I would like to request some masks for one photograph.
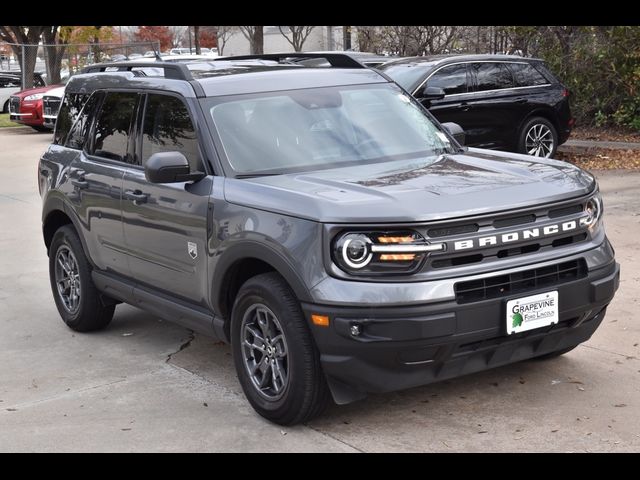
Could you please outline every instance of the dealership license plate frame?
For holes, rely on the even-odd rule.
[[[506,302],[506,312],[505,316],[507,333],[510,335],[557,324],[559,320],[559,297],[558,290],[557,290],[532,295],[514,298]],[[521,317],[520,319],[515,318],[516,313],[520,313]],[[549,307],[548,300],[552,301],[553,305]],[[535,304],[542,302],[539,308]],[[528,307],[523,312],[521,307]],[[518,320],[522,321],[518,326]],[[518,306],[517,310],[513,309]]]

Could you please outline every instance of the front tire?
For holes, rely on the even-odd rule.
[[[77,233],[71,225],[65,225],[55,232],[49,251],[49,262],[50,280],[53,296],[60,315],[70,329],[80,332],[87,332],[102,329],[109,324],[113,316],[115,308],[114,304],[106,306],[102,301],[100,294],[93,283],[91,276],[91,268]]]
[[[7,100],[4,104],[2,109],[2,113],[9,113],[9,100]]]
[[[518,142],[518,152],[524,154],[548,158],[553,158],[557,150],[558,144],[558,136],[557,131],[553,124],[545,118],[539,117],[534,117],[525,122],[521,129]]]
[[[31,128],[38,132],[42,133],[52,131],[47,127],[37,125],[36,126],[32,125]]]
[[[231,339],[234,362],[240,383],[248,400],[256,411],[265,418],[280,425],[291,425],[307,421],[321,413],[330,401],[330,394],[322,371],[318,352],[298,301],[288,285],[279,274],[274,272],[258,275],[248,280],[241,288],[234,303],[231,319]]]

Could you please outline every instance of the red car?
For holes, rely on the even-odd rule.
[[[29,126],[40,132],[49,131],[53,128],[49,125],[45,125],[45,121],[43,113],[43,97],[45,93],[54,88],[59,87],[63,85],[47,85],[49,86],[28,89],[15,93],[10,97],[9,106],[10,119],[15,122]]]

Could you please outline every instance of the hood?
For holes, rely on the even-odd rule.
[[[64,86],[59,86],[50,90],[46,91],[46,96],[51,97],[61,98],[64,96],[65,88],[67,88],[63,85]]]
[[[297,174],[258,177],[251,179],[225,179],[225,198],[230,202],[321,222],[336,223],[419,222],[454,218],[508,210],[562,200],[585,195],[595,188],[595,178],[585,171],[565,162],[509,153],[475,149],[470,149],[464,153],[341,168]]]
[[[64,85],[47,85],[49,86],[26,89],[18,92],[12,95],[18,97],[23,98],[27,96],[35,94],[44,93],[59,87],[64,87]]]

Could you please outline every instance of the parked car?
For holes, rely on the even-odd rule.
[[[22,75],[20,71],[0,71],[0,104],[1,108],[0,112],[5,113],[9,112],[10,97],[18,92],[22,89]],[[44,87],[45,83],[41,74],[36,72],[34,75],[34,87]]]
[[[385,64],[378,68],[426,105],[434,116],[442,122],[456,122],[465,130],[467,144],[474,147],[507,150],[550,158],[554,156],[558,146],[567,140],[574,124],[569,105],[569,91],[548,69],[541,60],[508,55],[444,55],[440,56],[413,57]]]
[[[42,98],[43,106],[43,110],[44,126],[53,129],[55,125],[60,105],[64,96],[65,86],[59,86],[61,87],[54,88],[46,92]]]
[[[169,51],[170,55],[178,55],[191,54],[195,54],[195,50],[193,47],[192,49],[186,48],[174,48]]]
[[[47,86],[23,90],[16,93],[10,97],[10,119],[15,122],[31,127],[35,130],[40,132],[49,131],[53,128],[45,123],[43,104],[43,96],[52,89],[60,87],[62,85],[50,85]]]
[[[272,54],[188,64],[157,62],[157,77],[134,75],[135,64],[92,65],[68,82],[51,146],[41,156],[38,169],[44,237],[54,301],[63,320],[73,330],[86,332],[107,327],[120,301],[230,343],[240,384],[251,405],[264,417],[281,424],[301,423],[319,414],[331,398],[342,405],[370,394],[408,388],[527,359],[558,357],[590,338],[601,322],[619,284],[619,268],[602,223],[603,207],[595,177],[572,164],[544,158],[460,146],[461,130],[456,124],[442,125],[414,98],[385,76],[344,55],[327,55],[332,69],[278,63],[292,54]]]

